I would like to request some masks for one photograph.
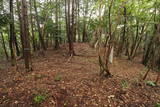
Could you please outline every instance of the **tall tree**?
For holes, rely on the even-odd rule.
[[[126,36],[125,38],[126,34],[126,30],[127,18],[127,9],[125,5],[125,4],[124,2],[123,13],[124,20],[123,25],[124,25],[123,30],[123,34],[121,38],[123,40],[121,40],[119,48],[117,53],[118,57],[122,52],[124,48],[125,42]]]
[[[76,38],[75,27],[76,29],[75,24],[75,0],[72,0],[72,10],[71,17],[72,15],[71,20],[71,38],[73,42],[76,40],[73,38]]]
[[[31,27],[32,41],[32,46],[34,51],[36,51],[36,43],[35,39],[34,26],[33,18],[32,7],[32,0],[29,1],[30,5],[30,23]]]
[[[20,35],[22,48],[22,56],[24,56],[24,52],[23,48],[24,49],[23,39],[22,35],[23,37],[22,32],[22,22],[21,15],[20,11],[21,11],[20,7],[20,3],[19,0],[16,0],[17,8],[18,15],[20,26]]]
[[[83,42],[87,42],[88,36],[87,38],[87,33],[86,28],[87,30],[87,26],[86,23],[87,25],[87,20],[88,10],[89,6],[88,8],[89,4],[87,3],[90,3],[86,0],[84,0],[84,5],[85,5],[83,17],[83,37],[82,38]]]
[[[42,49],[45,50],[46,50],[46,48],[43,36],[41,31],[39,18],[38,15],[37,7],[36,3],[37,5],[36,0],[34,0],[34,6],[36,17],[37,26],[38,28],[39,38],[41,45]]]
[[[70,8],[71,3],[73,3],[73,0],[72,1],[72,2],[70,0],[66,1],[68,0],[65,0],[65,13],[66,17],[65,15],[66,23],[66,28],[68,40],[69,46],[69,52],[70,56],[76,55],[75,54],[73,40],[73,33],[71,27],[74,27],[72,26],[71,25],[71,21],[72,23],[71,18],[71,6]]]
[[[80,0],[76,0],[76,4],[77,10],[76,8],[77,12],[77,17],[76,22],[77,20],[76,24],[77,22],[77,27],[76,27],[78,38],[78,42],[81,42],[80,27]]]
[[[11,55],[11,65],[14,66],[16,65],[16,60],[15,47],[15,31],[14,20],[13,7],[13,0],[10,0],[9,4],[10,6],[10,20],[11,18],[10,25],[10,38],[9,42]]]
[[[59,36],[58,38],[59,34],[59,6],[58,6],[59,4],[59,0],[56,0],[56,29],[55,36],[56,34],[55,39],[55,49],[58,49],[59,47]]]
[[[21,12],[22,16],[22,29],[24,44],[24,52],[25,66],[26,70],[29,71],[32,69],[31,64],[31,53],[30,44],[29,40],[30,42],[29,35],[28,20],[27,11],[27,7],[26,0],[22,0],[21,2],[22,4],[22,8],[21,6],[22,10]]]
[[[7,51],[5,42],[4,37],[2,32],[0,32],[2,39],[2,44],[6,57],[7,61],[9,59],[8,52]]]

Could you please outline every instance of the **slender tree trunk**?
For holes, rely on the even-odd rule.
[[[60,20],[58,21],[61,22],[62,13],[61,4],[60,5],[61,1],[62,0],[59,0],[59,7],[58,5],[59,13],[58,11],[59,15],[59,18],[58,19]],[[61,23],[60,23],[59,24],[58,28],[59,26],[59,36],[63,35],[62,34],[62,27]],[[59,38],[59,44],[63,43],[62,42],[62,38],[60,36]]]
[[[80,18],[80,0],[76,0],[77,2],[77,30],[78,38],[78,42],[81,42],[80,27],[79,28],[80,25],[80,20],[79,22]]]
[[[9,42],[10,46],[11,58],[11,64],[12,66],[16,66],[16,60],[15,47],[15,32],[14,21],[13,8],[13,0],[10,0],[10,5],[9,3],[10,7],[10,16],[11,20],[10,25],[10,38]]]
[[[44,43],[44,38],[43,38],[40,26],[40,21],[39,20],[38,13],[37,9],[36,0],[34,0],[34,5],[36,17],[37,26],[38,28],[39,38],[41,45],[42,49],[45,50],[46,50],[45,41]]]
[[[153,39],[151,39],[149,44],[146,50],[147,51],[143,53],[145,53],[143,56],[142,64],[147,65],[148,62],[150,58],[151,48],[152,48],[153,40],[154,37],[151,38]]]
[[[108,18],[109,22],[108,25],[109,29],[108,33],[109,31],[109,36],[110,40],[108,44],[108,47],[106,55],[106,65],[107,71],[106,71],[108,76],[111,75],[109,68],[109,57],[111,53],[111,51],[114,46],[114,41],[113,43],[114,39],[114,35],[112,35],[112,24],[111,20],[112,22],[111,17],[111,13],[114,0],[112,0],[110,4],[109,9]]]
[[[150,71],[150,67],[145,74],[143,78],[143,80],[145,80],[147,76]]]
[[[77,40],[76,41],[77,35],[77,0],[74,0],[74,2],[72,2],[74,8],[72,8],[73,12],[71,13],[73,13],[72,18],[73,16],[73,25],[72,23],[73,27],[73,41],[76,42]]]
[[[16,52],[17,56],[20,56],[20,49],[19,49],[17,37],[15,35],[14,40],[15,38],[14,42],[15,41]]]
[[[153,46],[154,40],[155,35],[154,34],[151,38],[146,50],[144,53],[143,57],[142,64],[147,65],[147,64],[151,58],[150,59],[151,54],[150,56],[151,52]],[[154,11],[154,23],[156,23],[157,9],[155,6]],[[154,28],[156,29],[156,24],[154,24]],[[156,0],[156,1],[157,1],[158,0]]]
[[[58,38],[59,34],[59,22],[58,17],[59,19],[58,15],[59,17],[58,12],[59,14],[58,10],[59,12],[58,6],[58,2],[60,1],[56,0],[56,32],[55,36],[56,34],[55,41],[55,49],[58,49],[59,47],[59,36]]]
[[[120,47],[119,47],[117,55],[119,56],[122,52],[125,44],[126,33],[126,29],[127,19],[127,10],[125,6],[124,6],[123,10],[124,8],[123,18],[124,16],[124,25],[123,29],[122,42],[120,45]]]
[[[9,58],[6,47],[4,37],[2,32],[0,32],[0,33],[2,37],[2,45],[5,53],[6,59],[7,61]]]
[[[86,22],[84,20],[83,27],[83,42],[87,42],[87,38],[86,29]]]
[[[136,32],[136,36],[134,40],[133,41],[132,48],[131,46],[131,51],[129,55],[129,59],[132,60],[132,58],[136,45],[138,41],[139,35],[139,21],[137,20]]]
[[[99,55],[99,60],[100,72],[100,76],[104,76],[107,77],[111,76],[109,65],[110,59],[108,58],[113,58],[113,56],[111,54],[113,53],[114,45],[114,35],[112,33],[112,29],[111,16],[111,12],[114,0],[111,0],[109,7],[108,18],[108,22],[109,20],[108,25],[108,29],[109,39],[106,35],[106,41],[102,48],[104,48],[104,52],[100,52],[100,48],[99,49],[98,53]],[[100,20],[101,22],[101,11],[99,11]],[[104,55],[101,55],[105,57],[101,57],[100,54],[102,53]],[[101,5],[100,8],[101,10]],[[98,46],[100,47],[100,45]],[[101,34],[100,35],[101,37]]]
[[[87,29],[86,24],[86,20],[88,12],[88,1],[86,1],[85,5],[86,3],[86,5],[83,18],[83,39],[82,37],[83,42],[87,42],[88,36],[87,38],[87,34],[86,27]]]
[[[67,0],[65,0],[65,16],[66,28],[66,34],[69,39],[68,35],[69,35],[68,20],[67,7]]]
[[[74,39],[76,35],[75,34],[75,0],[72,0],[72,17],[71,21],[72,19],[71,24],[72,24],[71,27],[71,37],[72,41],[76,41]]]
[[[32,69],[31,64],[31,53],[30,44],[29,40],[30,42],[29,35],[28,20],[27,11],[27,7],[26,0],[23,0],[21,1],[22,5],[22,12],[21,10],[22,18],[22,30],[23,34],[24,46],[24,53],[25,65],[26,71],[30,71]]]
[[[22,48],[22,58],[24,55],[24,49],[23,51],[24,47],[23,43],[22,30],[22,23],[20,11],[20,4],[19,0],[16,0],[17,8],[19,21],[20,23],[20,35]]]
[[[71,21],[70,14],[70,2],[71,4],[70,0],[68,0],[68,3],[67,0],[65,0],[65,8],[66,22],[66,28],[68,40],[69,46],[69,52],[70,56],[71,56],[75,55],[73,42],[72,37],[71,26],[71,22],[70,19]],[[68,9],[67,7],[68,4]]]
[[[123,49],[125,42],[126,34],[126,30],[127,18],[127,10],[125,6],[124,8],[124,26],[123,30],[122,43],[122,49]]]
[[[160,78],[160,73],[158,73],[155,83],[157,84]]]
[[[30,20],[31,24],[30,22],[31,27],[32,41],[33,52],[34,51],[36,51],[36,47],[35,38],[34,30],[34,26],[33,23],[34,25],[33,19],[32,6],[32,0],[30,0],[30,18],[31,22]]]
[[[50,47],[49,46],[49,34],[47,32],[46,39],[46,48]]]

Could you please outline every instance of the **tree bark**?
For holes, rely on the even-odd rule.
[[[17,56],[20,56],[20,50],[18,45],[18,41],[16,36],[14,36],[15,41],[14,39],[15,42],[16,52]]]
[[[81,42],[80,27],[80,20],[79,22],[80,18],[80,0],[76,0],[77,6],[77,30],[78,38],[78,42]]]
[[[9,2],[10,8],[10,16],[11,20],[10,25],[10,38],[9,42],[11,55],[11,64],[12,66],[16,66],[16,60],[15,47],[15,30],[14,21],[13,8],[13,0],[10,0],[10,4]]]
[[[22,48],[22,58],[24,55],[24,49],[23,51],[24,47],[23,43],[22,30],[22,21],[20,11],[20,4],[19,0],[16,0],[17,8],[18,15],[20,26],[20,35]]]
[[[58,21],[59,16],[58,18],[59,15],[58,12],[59,14],[58,10],[59,12],[58,5],[58,0],[56,0],[56,30],[55,37],[56,35],[55,40],[55,49],[58,49],[59,47],[59,36],[58,38],[59,34],[59,19]]]
[[[125,43],[126,34],[126,30],[127,18],[127,10],[125,6],[123,7],[124,11],[123,15],[124,19],[124,23],[123,32],[122,39],[122,43],[121,43],[117,53],[117,57],[118,56],[122,53]]]
[[[69,52],[70,56],[71,56],[75,55],[74,48],[72,35],[71,28],[71,21],[70,14],[71,16],[70,11],[70,2],[71,4],[70,0],[68,0],[68,3],[67,0],[65,0],[65,8],[66,22],[66,28],[68,40],[69,46]],[[68,4],[68,9],[67,7]]]
[[[29,1],[30,5],[30,18],[31,22],[30,20],[31,29],[32,39],[32,43],[33,51],[36,51],[36,47],[35,36],[34,31],[34,27],[33,23],[34,25],[33,19],[32,6],[32,0]]]
[[[44,43],[44,38],[43,38],[40,26],[40,22],[38,17],[38,13],[37,9],[36,0],[34,0],[34,6],[36,17],[37,26],[38,28],[39,38],[41,45],[42,49],[45,50],[46,50],[45,41]]]
[[[83,42],[87,42],[88,41],[87,38],[88,40],[87,33],[86,28],[87,30],[86,24],[86,20],[88,12],[88,1],[86,1],[85,5],[86,3],[85,7],[86,6],[84,11],[83,22],[83,39],[82,37]]]
[[[22,5],[22,12],[21,10],[22,17],[22,30],[23,34],[24,46],[24,53],[25,65],[26,71],[28,71],[32,70],[31,63],[31,53],[30,44],[29,40],[30,42],[29,35],[28,20],[27,11],[27,7],[26,0],[23,0],[21,1]]]
[[[6,59],[7,61],[9,58],[6,47],[4,37],[2,32],[0,32],[0,33],[2,37],[2,45],[5,53]]]
[[[158,73],[155,83],[157,84],[160,78],[160,73]]]

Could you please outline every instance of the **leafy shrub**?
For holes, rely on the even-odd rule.
[[[122,80],[121,83],[122,88],[124,88],[124,89],[129,87],[129,85],[128,81],[124,80]]]
[[[156,83],[152,81],[147,81],[146,83],[147,85],[155,87],[156,85]]]
[[[56,81],[60,81],[62,79],[60,75],[56,75],[54,79]]]
[[[47,96],[42,95],[39,95],[35,96],[33,100],[34,100],[34,103],[38,104],[44,101],[46,97]]]

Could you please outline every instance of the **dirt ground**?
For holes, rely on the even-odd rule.
[[[99,77],[99,69],[97,55],[94,49],[90,48],[88,44],[84,44],[76,43],[75,48],[77,55],[71,58],[67,55],[67,47],[64,45],[62,45],[60,50],[53,50],[51,49],[46,52],[44,57],[41,56],[41,53],[35,55],[32,61],[33,63],[33,71],[29,72],[25,72],[23,65],[23,61],[19,61],[18,64],[19,67],[17,72],[14,67],[9,67],[6,62],[1,62],[0,79],[0,107],[153,107],[160,102],[160,82],[158,83],[159,85],[154,87],[148,86],[141,80],[147,69],[137,61],[130,61],[123,58],[115,58],[114,62],[111,66],[111,72],[114,76],[111,78],[103,78]],[[150,72],[146,80],[155,81],[157,74],[153,72]],[[43,101],[35,102],[35,96],[44,96]]]

